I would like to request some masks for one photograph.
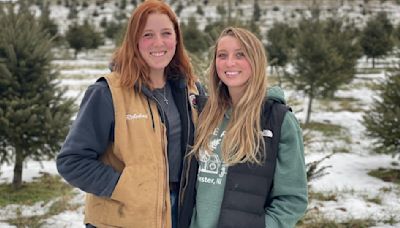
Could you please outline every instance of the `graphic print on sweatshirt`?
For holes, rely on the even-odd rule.
[[[199,151],[199,164],[196,187],[197,188],[196,203],[193,213],[190,228],[217,228],[217,225],[222,201],[225,187],[228,168],[224,163],[221,154],[221,145],[223,141],[225,133],[229,120],[225,117],[219,127],[214,130],[210,138],[209,147],[210,151],[203,150]]]
[[[223,180],[226,176],[227,172],[227,168],[223,162],[221,154],[221,143],[223,138],[225,134],[225,131],[221,131],[220,128],[216,128],[213,133],[213,135],[209,145],[211,151],[207,151],[202,149],[199,154],[199,163],[198,182],[215,185],[221,185]]]

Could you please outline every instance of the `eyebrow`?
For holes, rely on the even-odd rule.
[[[172,31],[175,29],[171,28],[162,28],[161,31]],[[143,30],[143,32],[154,32],[154,30],[150,29],[147,29]]]
[[[240,51],[244,51],[241,47],[240,49],[236,49],[234,50],[235,52]],[[227,50],[225,49],[221,49],[216,51],[219,52],[223,51],[227,52]]]

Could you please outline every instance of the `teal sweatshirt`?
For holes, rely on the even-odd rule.
[[[297,222],[304,214],[308,205],[306,170],[305,165],[302,133],[297,120],[292,112],[287,112],[282,123],[280,140],[276,166],[273,183],[273,187],[270,194],[272,201],[270,205],[265,209],[265,228],[294,227]],[[197,187],[196,203],[191,222],[190,228],[216,228],[217,226],[226,180],[226,175],[229,171],[222,161],[220,144],[221,145],[225,133],[225,129],[229,122],[229,113],[227,113],[219,127],[215,129],[210,145],[211,151],[206,152],[204,151],[200,152],[199,169],[197,179]],[[285,102],[283,91],[278,87],[271,87],[268,91],[268,97]]]

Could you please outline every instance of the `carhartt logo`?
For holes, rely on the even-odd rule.
[[[273,136],[273,132],[270,130],[266,129],[262,131],[261,132],[262,136],[268,137],[272,138]]]
[[[142,119],[147,119],[148,117],[146,114],[136,113],[132,114],[127,114],[126,117],[127,120]]]

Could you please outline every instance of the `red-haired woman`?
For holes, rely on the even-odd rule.
[[[198,93],[191,65],[183,44],[180,28],[176,16],[169,6],[161,1],[149,0],[139,5],[132,13],[122,45],[113,55],[113,73],[101,78],[87,89],[75,121],[57,158],[57,167],[60,174],[71,184],[86,192],[85,215],[84,223],[89,227],[140,227],[147,228],[176,227],[178,194],[179,191],[183,158],[187,152],[187,146],[193,143],[194,121],[198,115],[189,98]]]

